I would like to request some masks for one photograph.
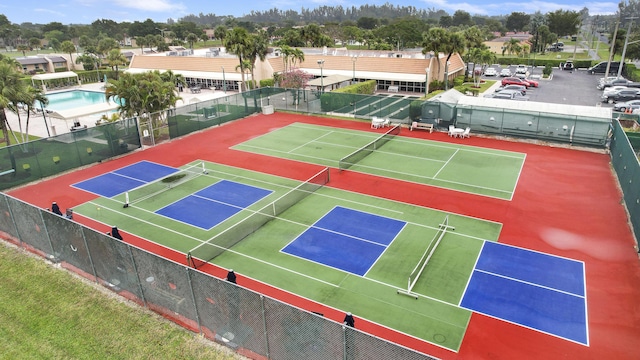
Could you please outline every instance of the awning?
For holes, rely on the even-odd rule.
[[[323,78],[318,78],[311,80],[306,84],[309,86],[328,86],[341,83],[345,81],[349,81],[353,79],[352,76],[340,75],[341,74],[337,74],[333,75],[327,76]]]
[[[48,80],[64,78],[77,77],[79,76],[74,72],[72,71],[65,71],[67,72],[48,73],[44,74],[40,74],[32,76],[32,80],[42,80],[40,81]]]
[[[217,80],[234,81],[241,81],[241,74],[234,72],[229,72],[225,73],[219,72],[193,71],[183,70],[172,70],[173,74],[178,74],[186,78],[203,79]],[[156,71],[164,72],[168,70],[151,69],[135,68],[128,68],[125,72],[134,74],[143,73],[151,71]],[[249,74],[245,74],[245,81],[251,78]]]
[[[103,103],[67,110],[53,111],[46,114],[51,117],[60,119],[65,120],[69,120],[79,118],[85,116],[97,114],[106,114],[114,111],[118,108],[118,104],[114,102],[110,101],[110,102]]]

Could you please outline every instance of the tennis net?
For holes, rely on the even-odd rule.
[[[172,174],[145,184],[131,190],[125,193],[125,200],[124,207],[128,207],[136,203],[143,201],[170,189],[174,188],[191,180],[203,174],[207,173],[204,162],[199,163],[180,170]]]
[[[418,295],[412,292],[413,288],[441,241],[448,230],[455,230],[455,227],[449,225],[449,216],[447,215],[444,220],[439,226],[438,230],[429,244],[429,245],[423,254],[420,260],[409,276],[407,290],[398,290],[397,293],[411,296],[417,299]]]
[[[239,222],[205,242],[193,248],[187,255],[187,261],[190,266],[197,268],[209,262],[263,226],[268,222],[278,216],[291,207],[319,189],[329,182],[329,168],[325,168],[312,177],[265,206],[259,210],[254,212],[243,220]]]
[[[372,153],[377,150],[400,133],[401,125],[396,123],[391,129],[374,140],[366,145],[358,149],[350,154],[339,160],[339,171],[344,170],[349,168],[353,165],[359,162],[366,157]]]

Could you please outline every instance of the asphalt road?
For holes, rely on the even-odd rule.
[[[550,79],[542,79],[542,72],[543,68],[534,68],[529,75],[537,75],[541,77],[537,79],[539,83],[539,88],[530,88],[527,92],[530,101],[552,103],[577,105],[611,107],[612,105],[601,102],[602,91],[596,88],[599,80],[604,74],[589,75],[585,69],[580,69],[572,71],[565,71],[558,68],[554,68]],[[501,77],[486,77],[486,79],[500,81]],[[511,65],[510,69],[514,72],[516,67]]]

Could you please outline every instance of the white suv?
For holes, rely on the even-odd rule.
[[[525,78],[527,74],[528,70],[527,66],[525,65],[518,65],[515,71],[515,76],[519,77],[520,78]]]

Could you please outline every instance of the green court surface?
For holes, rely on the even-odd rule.
[[[407,181],[508,200],[512,198],[526,154],[433,141],[396,136],[350,167],[348,171],[357,171]],[[312,163],[330,167],[338,167],[340,159],[367,145],[382,134],[333,128],[299,123],[295,123],[234,146],[233,149]]]
[[[238,273],[346,312],[454,351],[459,349],[472,312],[458,307],[484,241],[497,241],[502,225],[497,223],[331,188],[331,182],[305,196],[229,249],[218,254],[217,238],[235,228],[242,227],[247,218],[300,185],[298,181],[232,167],[204,162],[209,173],[199,175],[171,188],[142,200],[131,199],[130,206],[123,209],[124,194],[109,198],[100,197],[74,208],[75,213],[109,225],[117,225],[122,230],[165,246],[206,261],[211,254],[217,255],[211,262],[225,268],[232,268]],[[336,206],[404,223],[391,242],[362,276],[281,251]],[[273,191],[271,194],[208,230],[154,213],[160,209],[221,180],[225,180]],[[419,298],[396,294],[398,290],[406,289],[409,276],[439,233],[439,226],[448,215],[448,224],[456,228],[445,233],[412,290]],[[362,136],[355,131],[351,136]],[[363,225],[374,228],[374,223]]]

